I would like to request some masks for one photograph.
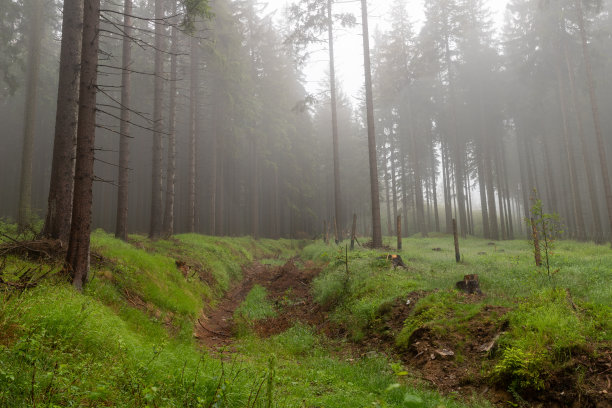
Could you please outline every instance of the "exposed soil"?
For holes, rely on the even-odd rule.
[[[382,353],[403,362],[410,374],[407,380],[417,385],[428,384],[444,394],[467,400],[479,396],[501,407],[507,406],[612,408],[612,351],[608,349],[597,353],[577,352],[567,364],[563,372],[552,374],[547,383],[546,390],[523,395],[524,401],[519,401],[507,391],[507,385],[492,385],[483,374],[483,365],[492,364],[498,338],[507,328],[502,317],[510,309],[498,306],[487,305],[465,325],[465,331],[461,333],[439,333],[425,327],[414,331],[406,348],[400,349],[395,345],[395,339],[417,302],[429,293],[422,291],[413,292],[379,309],[379,316],[367,331],[365,339],[359,342],[346,342],[347,329],[328,320],[328,309],[314,302],[309,285],[321,270],[308,262],[303,269],[296,266],[296,260],[292,259],[280,268],[257,264],[244,269],[244,280],[227,293],[214,310],[204,312],[196,328],[196,336],[208,347],[216,348],[231,345],[234,327],[232,319],[234,312],[255,284],[265,287],[271,300],[280,312],[277,317],[258,321],[253,329],[260,337],[267,337],[282,333],[298,322],[310,325],[333,341],[342,341],[341,356],[348,358],[354,358],[375,352]],[[463,302],[481,302],[482,296],[464,294]]]
[[[321,322],[325,321],[326,315],[319,306],[314,303],[310,294],[310,284],[313,278],[321,271],[309,262],[302,270],[295,265],[296,259],[292,259],[282,266],[272,266],[255,263],[248,267],[243,268],[243,280],[229,291],[213,309],[204,311],[196,326],[196,337],[205,345],[212,348],[218,348],[230,345],[233,340],[234,330],[233,313],[240,306],[253,286],[258,285],[265,287],[269,297],[282,312],[278,317],[261,321],[257,324],[255,331],[263,337],[281,333],[289,328],[298,320],[318,327]]]

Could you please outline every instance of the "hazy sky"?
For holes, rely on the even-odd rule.
[[[336,68],[339,84],[347,95],[353,98],[358,97],[364,81],[363,76],[363,58],[361,32],[361,24],[350,30],[337,28],[335,34]],[[313,54],[306,70],[308,82],[307,87],[311,93],[321,89],[320,82],[325,79],[325,74],[328,70],[328,60],[326,47],[324,51]],[[373,46],[372,37],[377,28],[382,31],[386,29],[390,6],[393,0],[368,0],[368,9],[371,44]],[[361,9],[360,0],[336,0],[334,12],[344,11],[353,13],[359,23],[361,20]],[[416,30],[423,18],[423,0],[407,0],[407,7]],[[503,19],[503,13],[507,0],[488,0],[489,7],[494,14],[496,20],[501,23]],[[276,15],[281,16],[286,5],[298,0],[268,0],[267,12],[278,10]]]

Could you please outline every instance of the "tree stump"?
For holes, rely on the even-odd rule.
[[[480,290],[478,275],[476,274],[464,275],[464,280],[456,283],[457,289],[464,292],[468,294],[474,294],[481,295],[482,293],[481,288]]]

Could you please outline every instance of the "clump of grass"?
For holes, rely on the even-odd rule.
[[[466,326],[468,322],[482,310],[485,302],[476,302],[466,299],[464,295],[454,290],[448,290],[446,291],[439,291],[432,293],[418,301],[410,315],[405,321],[404,326],[396,338],[396,344],[400,347],[408,347],[412,335],[418,328],[425,328],[440,336],[450,332],[467,334]]]
[[[234,315],[235,318],[242,318],[249,322],[250,322],[276,316],[276,312],[273,304],[268,300],[266,289],[260,285],[255,285],[249,292],[241,305],[235,310]]]
[[[609,324],[593,318],[593,309],[576,306],[566,290],[558,289],[543,289],[520,301],[519,306],[508,314],[510,329],[499,341],[499,360],[492,369],[490,375],[493,381],[511,384],[514,389],[542,389],[548,377],[553,373],[562,368],[564,363],[570,360],[573,354],[580,352],[589,352],[589,344],[604,340],[608,336]]]
[[[248,333],[256,321],[276,316],[276,311],[274,305],[267,299],[267,292],[265,288],[259,285],[255,285],[249,292],[242,303],[234,312],[234,322],[236,325],[238,335],[244,335]]]
[[[290,355],[297,356],[308,354],[317,346],[317,339],[312,329],[308,326],[297,323],[288,330],[276,336],[273,340],[273,342],[281,346],[284,352]]]

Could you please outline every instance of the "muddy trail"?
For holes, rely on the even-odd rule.
[[[206,347],[218,350],[231,345],[234,339],[233,314],[256,284],[266,288],[270,300],[280,313],[275,317],[257,321],[253,329],[262,338],[282,333],[298,322],[311,326],[331,343],[341,343],[342,347],[332,347],[339,358],[351,360],[375,353],[383,354],[395,361],[402,361],[409,373],[405,380],[417,387],[429,387],[447,395],[452,395],[469,402],[475,395],[500,407],[517,406],[552,407],[581,407],[612,408],[612,353],[608,350],[593,358],[587,353],[575,353],[564,372],[551,374],[546,389],[524,395],[521,401],[508,391],[508,384],[494,384],[484,375],[483,367],[492,364],[499,337],[509,327],[499,323],[510,309],[489,304],[468,322],[465,333],[439,333],[422,326],[413,333],[407,347],[397,348],[395,340],[418,301],[430,293],[423,291],[412,292],[379,310],[377,318],[366,330],[365,337],[359,341],[348,341],[349,328],[332,322],[328,318],[329,307],[324,307],[315,302],[311,293],[311,282],[322,270],[309,261],[301,268],[296,265],[298,259],[292,259],[282,266],[270,266],[256,263],[244,269],[244,279],[227,293],[214,309],[205,312],[196,325],[196,336]],[[464,295],[461,302],[477,302],[482,299],[477,295]]]
[[[204,311],[196,323],[196,337],[201,343],[209,348],[218,349],[231,345],[234,340],[235,328],[233,317],[235,311],[245,299],[251,289],[257,284],[267,289],[268,297],[274,302],[277,309],[282,308],[283,312],[281,317],[266,320],[257,325],[256,332],[263,337],[281,333],[291,327],[295,321],[300,321],[318,327],[325,319],[325,315],[312,299],[310,292],[310,284],[320,271],[312,262],[308,262],[302,269],[296,265],[297,259],[293,258],[282,266],[276,266],[264,265],[257,262],[243,269],[243,280],[227,292],[214,309]]]

